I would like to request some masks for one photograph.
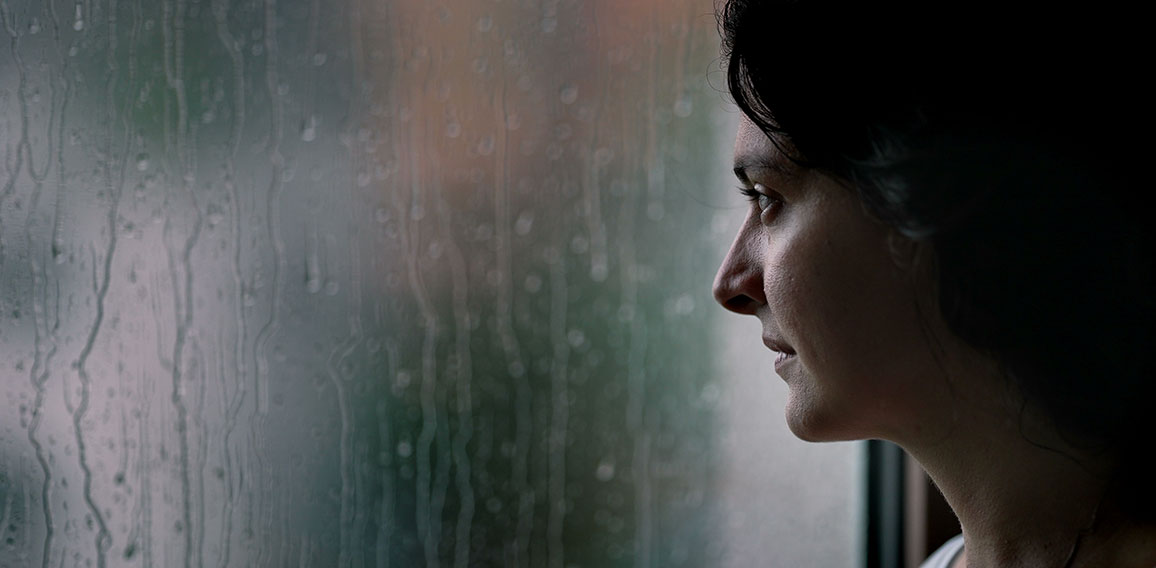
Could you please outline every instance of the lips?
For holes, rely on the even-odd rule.
[[[764,345],[781,356],[785,355],[789,356],[793,356],[796,354],[795,350],[788,345],[777,338],[769,336],[763,336],[763,341]]]
[[[777,371],[785,362],[792,360],[796,356],[794,349],[776,337],[768,336],[763,336],[763,341],[766,346],[777,354],[774,364]]]

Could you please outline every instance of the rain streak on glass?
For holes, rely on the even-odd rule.
[[[718,43],[711,5],[697,0],[547,0],[543,2],[365,0],[10,0],[0,3],[0,139],[5,151],[0,198],[0,566],[513,566],[720,566],[731,557],[721,536],[734,524],[711,491],[726,484],[727,375],[718,329],[731,320],[710,307],[709,282],[728,235],[718,229],[728,184],[725,156],[734,119],[710,80]]]

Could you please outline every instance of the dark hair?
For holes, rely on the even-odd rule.
[[[1151,134],[1151,88],[1143,85],[1149,62],[1123,16],[1109,25],[1084,14],[1018,14],[973,3],[948,8],[915,3],[731,0],[718,10],[728,85],[738,108],[796,162],[846,180],[873,215],[909,237],[929,244],[934,253],[941,312],[950,329],[967,343],[998,360],[1028,399],[1040,402],[1064,432],[1080,440],[1092,440],[1121,460],[1120,475],[1133,475],[1148,452],[1154,429],[1146,414],[1153,401],[1153,241],[1144,196],[1151,183],[1138,137]]]

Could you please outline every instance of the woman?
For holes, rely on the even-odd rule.
[[[735,172],[752,206],[715,281],[714,295],[726,309],[760,318],[765,345],[778,353],[775,369],[789,387],[787,422],[797,437],[813,441],[877,438],[895,441],[924,466],[961,521],[962,533],[924,566],[1156,567],[1156,493],[1146,466],[1154,426],[1144,413],[1153,400],[1153,276],[1151,225],[1141,192],[1151,184],[1141,167],[1146,157],[1135,135],[1151,133],[1151,90],[1138,70],[1149,68],[1125,18],[1105,24],[1084,13],[1020,15],[968,3],[968,13],[930,13],[920,5],[732,0],[720,9],[728,87],[744,117],[736,142]]]

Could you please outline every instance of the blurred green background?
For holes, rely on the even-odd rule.
[[[58,566],[717,566],[728,556],[725,532],[736,525],[720,504],[722,347],[709,285],[737,214],[726,162],[734,114],[724,109],[713,6],[699,1],[380,1],[108,0],[17,2],[0,5],[6,40],[0,51],[0,134],[5,154],[0,197],[0,524],[0,564]]]

